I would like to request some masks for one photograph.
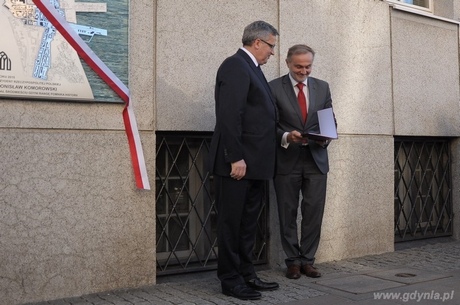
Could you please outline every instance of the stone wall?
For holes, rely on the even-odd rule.
[[[459,133],[458,24],[391,9],[386,1],[368,0],[328,0],[168,1],[130,0],[129,84],[142,140],[151,186],[155,184],[155,131],[212,131],[215,122],[213,97],[215,74],[220,63],[240,47],[243,28],[252,21],[262,19],[274,25],[281,32],[274,55],[263,68],[268,81],[288,72],[284,61],[288,49],[292,44],[307,43],[317,51],[312,75],[330,82],[339,136],[329,147],[331,166],[322,238],[317,258],[320,262],[392,251],[394,239],[394,147],[393,135],[458,137]],[[121,115],[123,104],[77,103],[16,100],[2,99],[0,115],[0,191],[0,298],[6,305],[68,297],[121,288],[138,287],[155,283],[155,191],[138,191],[135,186],[128,147]],[[270,266],[282,266],[284,258],[279,241],[275,196],[271,189]],[[458,143],[452,141],[454,208],[458,215]],[[453,19],[459,17],[459,4],[454,4]],[[459,237],[458,216],[454,223],[455,237]],[[442,12],[450,11],[451,6],[443,6]]]

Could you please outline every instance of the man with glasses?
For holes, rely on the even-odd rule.
[[[273,282],[265,282],[257,277],[252,263],[258,216],[262,207],[262,198],[268,180],[273,178],[275,169],[276,133],[276,106],[268,84],[260,68],[273,55],[278,32],[274,27],[263,21],[255,21],[247,26],[244,30],[242,41],[243,45],[234,55],[224,60],[217,72],[215,88],[215,105],[216,123],[210,149],[210,166],[215,179],[216,203],[218,215],[217,231],[218,247],[218,274],[224,294],[244,300],[252,300],[261,298],[260,291],[277,289],[279,285]]]

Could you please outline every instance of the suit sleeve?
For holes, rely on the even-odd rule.
[[[281,116],[280,111],[282,111],[278,105],[279,103],[280,96],[280,92],[279,91],[282,85],[281,84],[280,78],[274,80],[269,83],[273,97],[275,98],[275,102],[278,109],[277,114],[278,112],[278,116]],[[290,131],[283,130],[280,125],[279,123],[279,119],[278,117],[278,122],[276,130],[276,138],[277,144],[278,146],[282,146],[282,138],[284,134],[285,133]]]
[[[223,145],[225,162],[235,162],[244,159],[242,141],[242,127],[243,117],[246,110],[246,105],[250,82],[250,77],[248,71],[248,67],[245,67],[245,63],[235,58],[229,58],[223,63],[218,72],[217,76],[215,96],[217,108],[216,111],[216,121],[221,132],[221,145]]]

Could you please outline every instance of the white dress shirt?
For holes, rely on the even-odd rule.
[[[308,76],[303,83],[304,84],[303,91],[305,95],[306,99],[306,109],[308,109],[308,103],[309,101],[308,96],[309,98],[308,91]],[[299,89],[297,86],[298,82],[289,74],[289,77],[291,81],[293,88],[295,92],[296,96],[298,96],[299,90]],[[282,137],[281,144],[282,147],[284,148],[288,148],[289,144],[287,140],[287,135],[288,137],[289,132],[285,132]]]

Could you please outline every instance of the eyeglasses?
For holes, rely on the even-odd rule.
[[[273,51],[276,46],[275,44],[271,44],[266,41],[262,39],[259,39],[266,44],[267,44]]]

